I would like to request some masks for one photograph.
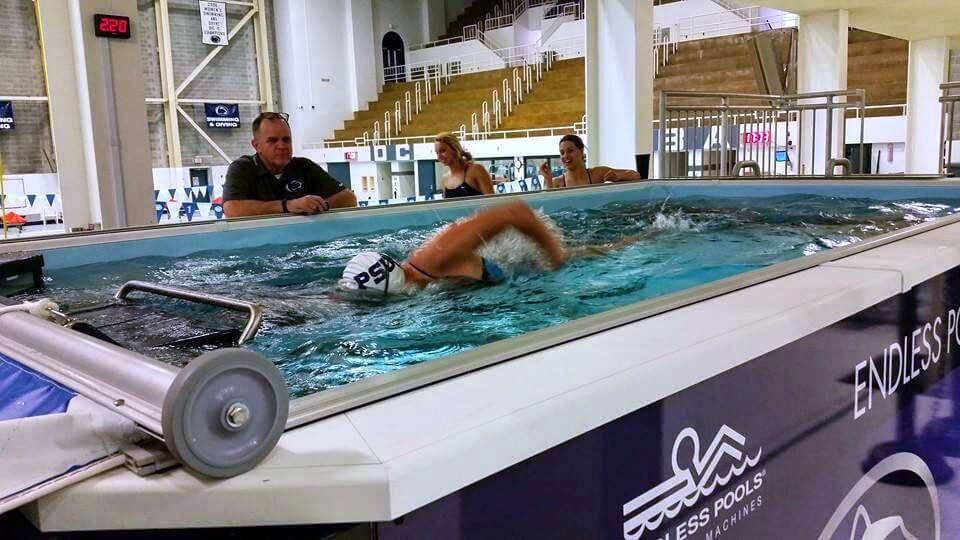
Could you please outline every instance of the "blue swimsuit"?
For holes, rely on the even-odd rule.
[[[505,272],[495,263],[488,259],[481,257],[482,267],[482,271],[481,282],[490,284],[499,282],[506,278]],[[437,280],[441,279],[421,269],[411,262],[407,261],[410,266],[418,272],[427,277],[433,280]]]

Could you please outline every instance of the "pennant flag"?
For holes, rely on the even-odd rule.
[[[434,195],[433,193],[429,193],[425,195],[425,200],[434,200]]]
[[[222,219],[223,215],[223,209],[222,205],[217,204],[212,207],[214,211],[215,215],[217,219]]]
[[[407,197],[407,202],[416,202],[416,197],[414,196],[411,196]]]
[[[169,188],[168,191],[171,199],[174,200],[176,196],[177,190],[176,188]]]
[[[171,221],[175,221],[179,222],[179,218],[180,210],[183,205],[184,204],[180,202],[172,199],[167,202],[167,207],[169,211]]]
[[[52,207],[53,206],[56,195],[57,194],[45,194],[46,198],[48,202],[48,205]]]
[[[196,206],[195,203],[185,203],[184,206],[185,213],[188,220],[188,222],[192,222],[193,217],[196,210]]]
[[[164,210],[164,204],[159,202],[158,202],[156,203],[155,204],[155,208],[157,220],[158,224],[161,221]]]
[[[185,197],[185,201],[190,201],[192,196],[192,188],[188,187],[184,188]]]
[[[199,192],[203,197],[207,196],[208,191],[208,187],[206,186],[200,186],[199,188]]]
[[[379,202],[380,205],[385,205],[389,204],[389,199],[381,199]]]
[[[28,201],[28,205],[31,207],[33,206],[37,196],[36,194],[28,194],[27,197]]]
[[[369,201],[359,201],[358,203],[359,207],[366,207],[369,205]]]
[[[539,177],[536,177],[531,180],[532,187],[537,190],[541,190],[542,188],[541,183],[539,179]]]
[[[193,203],[198,206],[198,210],[202,217],[208,217],[210,212],[211,207],[211,203],[204,203]]]
[[[518,182],[521,190],[525,192],[528,191],[528,187],[526,182],[525,180],[521,180]]]
[[[160,190],[154,190],[154,198],[155,202],[160,202],[159,196],[160,194]]]
[[[498,184],[497,184],[496,188],[497,192],[498,193],[502,194],[506,192],[506,186],[502,183]]]

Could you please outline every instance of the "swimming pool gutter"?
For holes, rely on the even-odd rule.
[[[409,391],[539,351],[658,315],[663,313],[852,256],[857,254],[960,222],[960,215],[954,215],[886,234],[850,245],[795,259],[644,301],[493,343],[478,348],[373,377],[291,401],[287,429],[331,416]]]

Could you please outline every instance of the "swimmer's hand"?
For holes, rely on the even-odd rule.
[[[290,212],[300,214],[317,214],[325,211],[330,207],[325,199],[316,195],[307,195],[296,199],[288,200],[287,207]]]
[[[548,255],[549,261],[548,266],[550,270],[557,270],[567,263],[570,257],[570,253],[565,248],[561,247],[557,250],[552,250]]]

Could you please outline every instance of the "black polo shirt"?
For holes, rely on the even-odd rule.
[[[228,168],[223,191],[223,201],[240,200],[257,200],[261,201],[292,200],[311,194],[327,198],[345,189],[344,185],[330,175],[316,163],[307,158],[293,157],[278,178],[263,167],[257,155],[239,157]]]

